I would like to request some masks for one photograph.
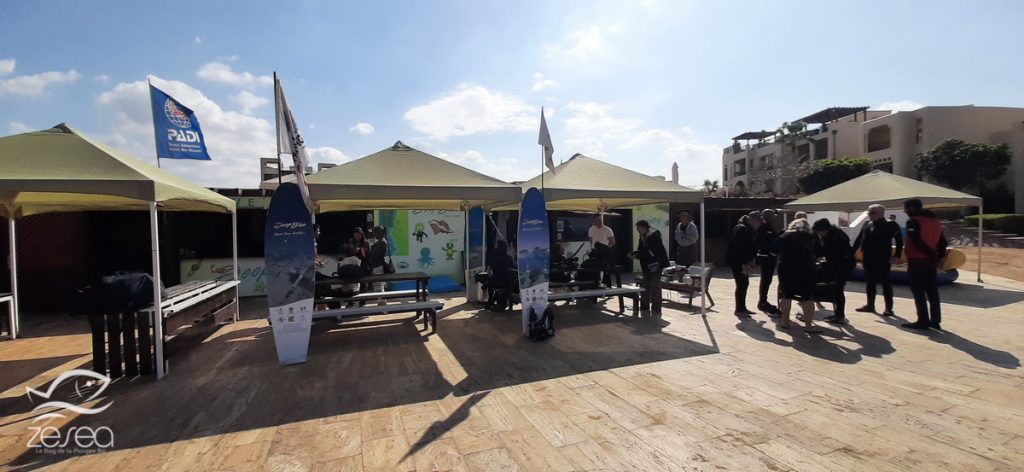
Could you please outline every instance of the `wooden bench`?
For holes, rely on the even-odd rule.
[[[0,293],[0,303],[7,303],[8,307],[8,324],[7,331],[12,340],[16,338],[16,325],[17,323],[15,319],[13,295],[10,293]]]
[[[91,314],[90,319],[93,341],[93,369],[114,378],[121,377],[123,372],[131,376],[153,373],[156,360],[154,349],[155,343],[162,342],[164,362],[174,354],[190,345],[195,341],[205,337],[219,324],[237,319],[238,312],[237,281],[194,281],[167,288],[161,304],[163,335],[162,341],[155,339],[153,304],[132,313],[115,313]]]
[[[435,333],[437,329],[437,311],[443,309],[444,304],[436,300],[427,300],[425,301],[404,302],[382,305],[374,305],[358,307],[351,307],[314,311],[313,320],[330,319],[339,319],[401,313],[426,313],[423,317],[424,329],[430,326]]]
[[[638,286],[627,286],[599,289],[581,290],[566,292],[557,292],[549,293],[548,298],[548,302],[562,301],[578,299],[605,297],[619,297],[619,313],[624,313],[625,310],[623,300],[624,297],[633,299],[633,306],[634,316],[639,315],[639,300],[643,289]]]

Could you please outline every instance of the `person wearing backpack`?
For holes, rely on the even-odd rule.
[[[906,227],[905,253],[908,263],[907,271],[910,281],[910,287],[915,301],[917,321],[910,323],[904,323],[902,327],[924,330],[931,329],[941,330],[941,311],[937,280],[938,262],[945,256],[948,244],[944,236],[940,221],[928,210],[923,209],[923,202],[918,199],[911,199],[904,202],[904,210],[909,218]]]
[[[650,224],[645,220],[640,220],[635,224],[639,235],[638,250],[630,254],[631,258],[639,259],[643,277],[644,292],[641,297],[641,312],[649,311],[655,318],[660,318],[662,305],[661,276],[662,269],[668,266],[668,256],[659,230],[651,231]]]

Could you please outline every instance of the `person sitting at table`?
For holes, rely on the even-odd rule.
[[[381,275],[385,274],[385,267],[390,252],[385,229],[381,226],[375,226],[372,231],[373,240],[368,255],[368,263],[371,275]],[[383,282],[374,282],[373,286],[374,292],[383,292],[387,285]],[[385,303],[383,299],[379,299],[377,305],[382,305]]]
[[[511,290],[513,286],[513,275],[512,270],[515,266],[515,262],[509,254],[507,242],[503,240],[498,240],[493,251],[491,256],[488,260],[488,265],[490,269],[491,275],[487,285],[488,295],[488,301],[486,307],[489,309],[497,307],[495,292],[498,290]]]
[[[337,277],[346,280],[353,280],[358,279],[366,275],[366,271],[362,268],[362,262],[356,254],[355,248],[351,245],[346,244],[341,247],[341,258],[338,263],[337,272]],[[359,293],[361,287],[358,282],[353,284],[345,284],[341,290],[347,297]]]

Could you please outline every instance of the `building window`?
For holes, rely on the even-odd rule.
[[[723,172],[722,176],[723,180],[722,181],[723,183],[729,180],[728,169],[728,167],[727,166],[723,166]]]
[[[891,129],[887,124],[870,129],[867,136],[867,152],[872,152],[887,149],[891,146]]]
[[[733,173],[734,177],[742,176],[746,174],[746,160],[739,160],[734,162],[734,166]]]
[[[917,118],[915,121],[916,126],[915,143],[919,144],[923,142],[923,123],[921,118]]]
[[[759,164],[761,169],[770,169],[774,166],[775,156],[774,152],[766,155],[759,157]]]

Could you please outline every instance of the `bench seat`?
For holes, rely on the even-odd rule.
[[[424,329],[429,325],[435,333],[437,329],[436,312],[445,306],[442,302],[435,300],[405,302],[382,305],[372,305],[357,307],[351,307],[314,311],[313,319],[333,319],[402,313],[417,312],[425,312],[424,321]]]
[[[640,287],[625,285],[626,286],[608,288],[549,293],[548,298],[549,302],[589,298],[606,297],[618,297],[620,305],[620,313],[624,312],[623,298],[626,297],[633,299],[633,307],[634,315],[639,314],[639,302],[640,294],[644,291]]]
[[[320,297],[316,298],[315,302],[320,303],[337,302],[344,303],[363,302],[379,300],[383,299],[388,300],[410,298],[416,298],[418,295],[416,290],[399,290],[395,291],[375,292],[360,293],[349,297]],[[430,294],[426,291],[420,291],[425,296]]]

